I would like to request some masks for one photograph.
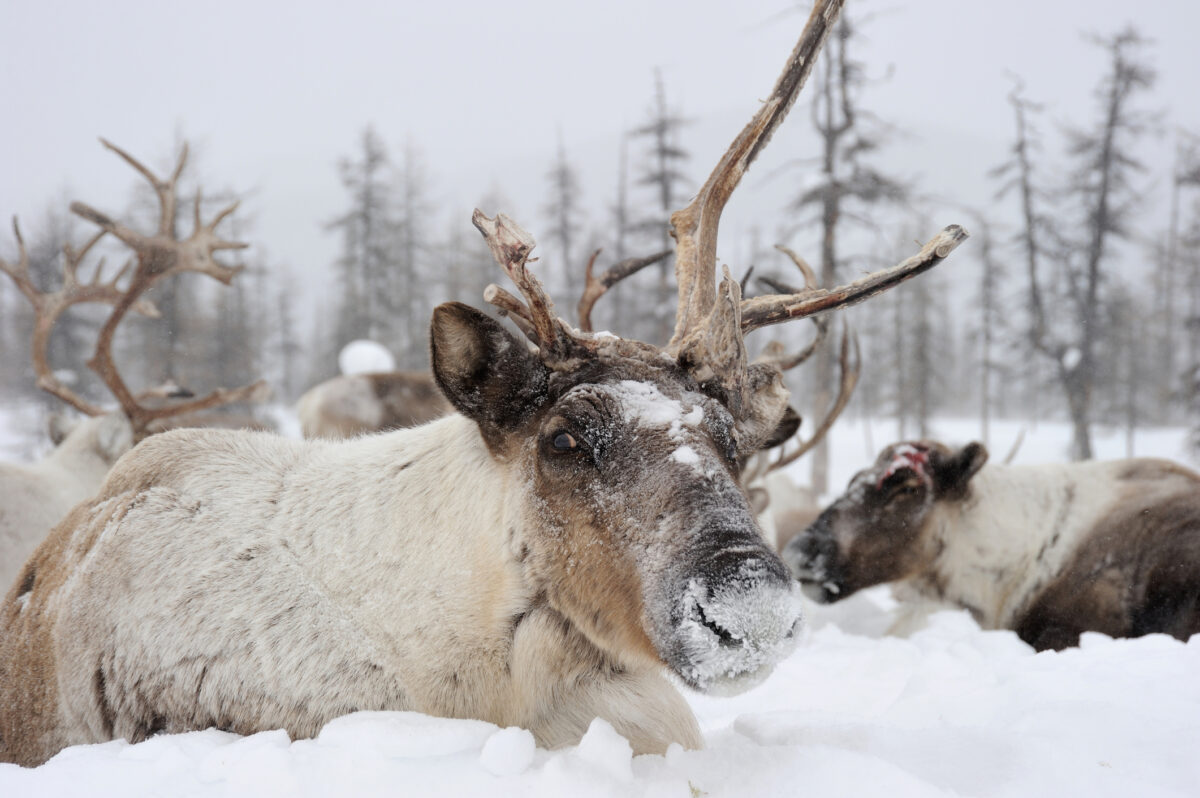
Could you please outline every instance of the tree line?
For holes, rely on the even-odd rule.
[[[971,266],[926,276],[845,315],[863,342],[864,372],[852,406],[861,415],[898,418],[905,435],[926,435],[934,414],[977,415],[985,442],[994,419],[1063,417],[1073,424],[1075,457],[1090,457],[1093,426],[1200,423],[1200,137],[1171,126],[1169,113],[1150,106],[1155,78],[1152,45],[1131,28],[1091,39],[1107,59],[1093,86],[1093,115],[1064,124],[1050,123],[1034,76],[1016,77],[1006,102],[1013,117],[1008,155],[988,167],[996,199],[988,208],[965,208],[974,238],[960,254]],[[483,288],[497,276],[481,238],[458,218],[445,223],[417,145],[389,148],[387,134],[367,125],[338,164],[344,210],[324,226],[339,241],[339,255],[330,265],[335,292],[302,330],[301,292],[288,280],[271,279],[281,265],[255,255],[233,287],[216,290],[184,275],[154,289],[162,319],[132,319],[116,346],[133,379],[149,385],[170,378],[198,389],[266,377],[284,402],[336,371],[336,353],[351,340],[368,337],[390,348],[402,369],[425,369],[428,314],[436,303],[452,298],[478,305]],[[796,155],[816,162],[802,188],[773,219],[780,244],[803,228],[817,239],[810,253],[822,285],[832,286],[882,264],[933,229],[920,187],[889,164],[890,127],[864,106],[864,90],[875,77],[857,56],[860,27],[844,17],[814,73],[809,125],[793,125],[783,133]],[[612,197],[589,196],[562,135],[547,159],[541,215],[524,221],[543,240],[545,278],[567,319],[582,289],[583,267],[597,248],[611,262],[668,249],[669,213],[685,204],[697,184],[689,170],[688,117],[672,103],[662,72],[655,72],[641,122],[626,132],[615,151],[616,191]],[[660,344],[669,336],[674,309],[673,267],[669,259],[619,284],[597,307],[597,326]],[[14,291],[0,290],[0,388],[6,400],[36,396],[26,350],[32,315]],[[38,284],[51,290],[59,278],[63,244],[84,235],[63,204],[27,225],[31,269]],[[51,342],[51,361],[75,375],[86,392],[99,393],[85,365],[99,317],[84,312],[63,320]],[[809,418],[819,418],[837,386],[833,353],[825,350],[789,382]],[[730,267],[797,281],[759,229],[747,247],[749,259]],[[1153,175],[1146,165],[1148,148],[1162,145],[1164,130],[1177,151],[1171,175]],[[902,241],[880,241],[871,222],[883,209],[909,219]],[[826,491],[827,452],[812,453],[814,488]],[[254,221],[242,213],[231,237],[253,241]],[[1147,210],[1165,189],[1170,216],[1153,220]],[[134,194],[129,215],[146,214],[147,196]],[[480,206],[504,209],[502,197],[483,197]],[[748,293],[769,291],[753,277],[745,284]],[[216,192],[209,203],[229,202],[229,192]],[[180,218],[193,212],[181,201]]]

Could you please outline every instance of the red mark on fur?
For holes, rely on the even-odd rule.
[[[924,480],[929,480],[925,468],[928,464],[929,456],[929,451],[925,448],[912,445],[904,445],[897,448],[887,467],[877,481],[876,489],[880,489],[885,481],[891,476],[900,471],[906,469],[912,470]]]

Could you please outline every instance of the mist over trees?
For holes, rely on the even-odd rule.
[[[1048,112],[1035,75],[1020,75],[1012,94],[993,99],[1012,108],[1011,148],[1004,158],[981,157],[979,169],[994,181],[996,203],[963,211],[972,234],[952,272],[935,272],[844,314],[861,339],[864,363],[851,414],[899,419],[905,436],[932,435],[931,417],[949,414],[978,418],[983,441],[996,419],[1068,419],[1075,430],[1074,457],[1089,457],[1094,428],[1200,423],[1200,131],[1179,130],[1167,108],[1154,106],[1154,45],[1128,29],[1093,37],[1107,64],[1077,91],[1094,93],[1092,117],[1062,120]],[[343,196],[340,214],[322,221],[340,252],[327,266],[330,288],[313,303],[286,263],[274,262],[255,239],[252,193],[223,233],[256,244],[240,261],[247,269],[229,289],[184,276],[154,289],[162,320],[130,319],[118,341],[117,358],[139,386],[173,378],[197,390],[267,378],[278,401],[290,402],[314,383],[337,373],[336,353],[351,340],[369,337],[389,347],[402,369],[427,369],[427,325],[433,305],[451,299],[481,306],[482,290],[501,276],[462,207],[448,205],[438,181],[438,168],[402,130],[382,130],[365,123],[334,166]],[[931,200],[888,157],[893,130],[870,113],[864,89],[872,80],[856,56],[858,27],[844,18],[826,49],[808,90],[808,125],[801,114],[772,144],[798,163],[791,201],[722,252],[734,274],[787,273],[786,260],[770,248],[776,242],[795,247],[817,267],[821,284],[832,287],[894,260],[932,232]],[[562,316],[573,322],[587,260],[599,248],[597,268],[670,248],[668,214],[684,205],[703,175],[688,154],[689,119],[661,70],[654,72],[643,95],[629,97],[630,128],[612,145],[613,190],[587,184],[575,155],[583,147],[563,133],[544,157],[542,195],[515,204],[480,185],[479,207],[511,213],[539,237],[543,271]],[[35,283],[50,290],[60,278],[64,243],[79,245],[88,232],[66,209],[70,199],[84,199],[143,224],[148,196],[116,185],[107,197],[68,197],[52,208],[29,208],[21,218]],[[658,343],[666,341],[675,307],[671,261],[618,284],[595,306],[596,327]],[[39,401],[27,352],[32,313],[5,279],[0,294],[0,399]],[[54,366],[74,373],[85,394],[107,400],[85,366],[105,308],[91,308],[63,319],[50,346]],[[808,425],[818,419],[838,386],[831,345],[825,353],[787,377]],[[179,217],[188,221],[199,184],[205,217],[237,195],[201,164],[180,192]],[[1144,153],[1165,146],[1177,153],[1171,174],[1154,174]],[[816,489],[828,491],[820,448],[811,454]],[[905,223],[902,238],[880,237],[898,215]],[[0,258],[16,255],[12,236],[0,234]],[[759,348],[773,336],[767,329],[750,342]]]

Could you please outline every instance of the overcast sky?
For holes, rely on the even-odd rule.
[[[435,204],[468,226],[470,208],[489,192],[499,191],[512,202],[505,210],[537,234],[547,169],[559,134],[582,172],[584,201],[595,210],[611,202],[620,135],[643,119],[650,104],[655,66],[662,68],[671,104],[692,120],[685,137],[698,183],[768,92],[807,17],[807,10],[778,0],[707,1],[616,0],[584,5],[552,0],[438,3],[341,1],[337,3],[219,1],[197,3],[0,0],[0,219],[19,213],[30,222],[75,198],[114,212],[126,206],[134,174],[95,141],[102,135],[163,170],[177,135],[186,136],[198,151],[207,186],[254,191],[246,207],[255,220],[253,244],[306,281],[324,282],[338,242],[321,228],[344,203],[335,168],[368,122],[375,125],[396,158],[408,143],[423,157]],[[874,14],[857,52],[876,76],[893,75],[872,88],[865,103],[905,133],[895,146],[898,167],[931,196],[986,208],[991,203],[985,172],[1004,157],[1012,130],[1008,72],[1023,75],[1031,98],[1046,102],[1050,119],[1094,119],[1091,91],[1104,67],[1104,54],[1084,41],[1081,30],[1108,34],[1133,21],[1154,43],[1148,51],[1160,77],[1147,106],[1170,110],[1169,122],[1200,133],[1199,4],[1193,0],[1009,0],[1003,4],[970,0],[849,0],[850,15]],[[812,143],[806,111],[799,106],[736,195],[723,229],[733,241],[795,193],[796,171],[770,180],[781,164],[800,157]],[[1166,169],[1175,145],[1166,134],[1152,143],[1151,165]],[[947,223],[970,221],[948,206],[937,210],[926,236]],[[7,223],[0,231],[0,254],[14,252]]]

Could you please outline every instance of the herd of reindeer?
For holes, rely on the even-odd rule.
[[[223,428],[214,408],[264,398],[262,383],[195,396],[170,385],[136,392],[123,381],[112,355],[114,335],[127,313],[157,314],[145,293],[163,278],[195,271],[229,284],[239,271],[214,257],[243,246],[216,233],[233,205],[204,224],[197,203],[191,236],[176,235],[177,185],[187,151],[166,180],[105,141],[154,187],[161,212],[158,230],[146,235],[80,202],[70,209],[98,229],[85,245],[64,250],[62,288],[38,291],[17,224],[18,259],[0,266],[36,310],[31,350],[39,386],[88,416],[71,429],[56,429],[54,450],[36,465],[0,464],[0,576],[7,588],[0,611],[0,760],[34,767],[71,745],[216,727],[241,734],[283,728],[294,738],[312,737],[331,719],[356,710],[409,710],[527,728],[544,747],[575,744],[596,716],[607,720],[642,754],[703,745],[695,718],[673,681],[705,693],[730,694],[759,683],[796,646],[804,597],[830,603],[873,585],[891,582],[902,609],[893,633],[911,632],[934,607],[965,607],[986,629],[1010,629],[1036,649],[1072,647],[1085,630],[1126,637],[1158,632],[1185,639],[1200,629],[1200,475],[1168,461],[1143,459],[1034,466],[987,465],[984,446],[915,441],[889,445],[823,512],[781,472],[825,435],[854,390],[862,360],[848,330],[840,338],[841,387],[835,406],[802,442],[782,374],[831,341],[826,312],[865,300],[937,265],[967,236],[953,224],[900,264],[839,287],[820,287],[803,259],[789,252],[804,281],[750,298],[715,258],[721,211],[746,170],[794,103],[844,0],[819,0],[774,89],[688,206],[672,215],[678,299],[674,333],[664,346],[591,331],[591,307],[609,288],[653,259],[621,262],[597,277],[590,263],[575,326],[561,319],[530,265],[534,239],[504,214],[471,219],[521,296],[491,284],[483,296],[496,315],[453,301],[432,309],[429,372],[342,376],[313,389],[297,405],[304,441],[259,430]],[[48,361],[48,337],[61,314],[81,302],[112,305],[88,366],[104,381],[120,409],[95,406],[60,379]],[[794,354],[773,343],[752,361],[744,337],[755,329],[806,317],[817,327],[812,345]],[[128,246],[133,258],[119,274],[85,280],[78,270],[101,239]]]

